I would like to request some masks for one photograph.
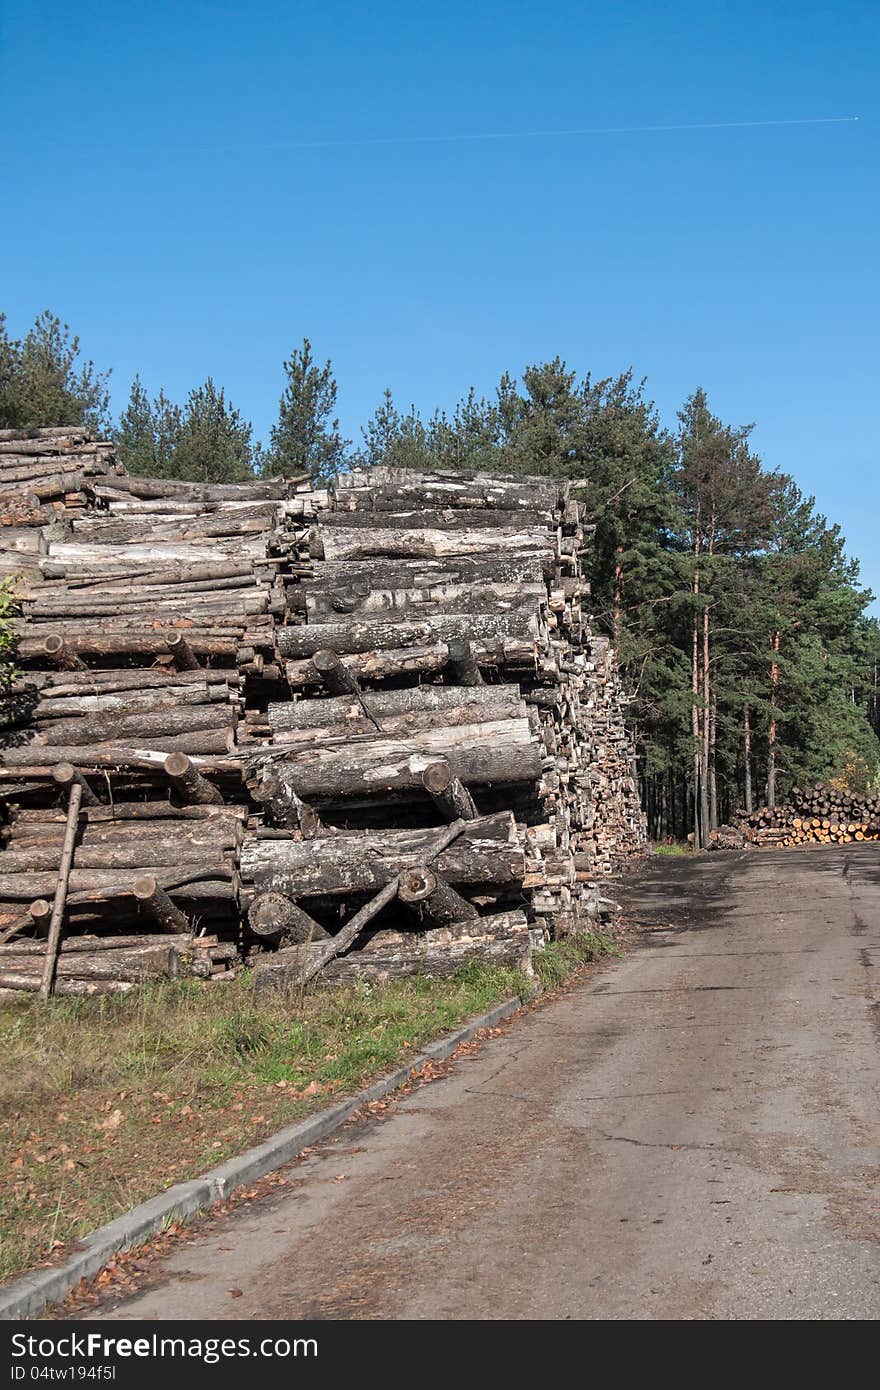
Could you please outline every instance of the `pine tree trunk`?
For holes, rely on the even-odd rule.
[[[746,814],[751,814],[753,810],[752,765],[750,710],[747,704],[744,709],[743,728],[744,768],[744,801]]]
[[[767,806],[772,809],[776,806],[777,756],[777,719],[779,674],[778,655],[780,647],[780,633],[778,629],[774,634],[772,645],[774,658],[771,664],[770,683],[770,715],[768,735],[768,747]]]
[[[709,766],[708,770],[709,792],[710,830],[717,830],[719,824],[717,780],[716,775],[717,706],[716,698],[713,694],[709,725]]]
[[[702,828],[704,823],[701,816],[701,733],[700,700],[699,635],[699,615],[695,604],[692,638],[692,725],[693,749],[694,849],[699,851],[703,843]],[[695,599],[699,596],[699,568],[694,575],[693,591]],[[698,541],[695,546],[695,553],[699,555]]]

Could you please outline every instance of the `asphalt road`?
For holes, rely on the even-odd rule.
[[[297,1165],[285,1195],[236,1211],[155,1269],[153,1286],[97,1315],[117,1318],[664,1319],[871,1319],[880,1315],[880,1027],[876,964],[880,940],[880,846],[860,846],[655,860],[622,894],[629,912],[655,925],[646,942],[583,985],[520,1018],[433,1085],[422,1086],[379,1118],[350,1126]]]

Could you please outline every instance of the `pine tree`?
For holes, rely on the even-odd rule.
[[[209,377],[204,385],[190,392],[182,414],[179,437],[168,464],[167,476],[209,483],[230,483],[247,481],[253,477],[253,462],[255,446],[252,440],[252,427],[228,401],[222,388],[218,389]],[[161,433],[157,432],[157,443],[161,438]]]
[[[343,439],[335,416],[337,385],[329,359],[321,368],[315,362],[310,341],[305,338],[301,349],[294,349],[284,366],[287,382],[280,401],[278,422],[272,429],[266,466],[268,471],[286,475],[307,474],[315,481],[328,481],[344,469],[349,441]]]
[[[0,427],[21,429],[68,425],[85,427],[100,435],[109,429],[108,373],[98,373],[92,360],[80,361],[80,341],[60,319],[47,310],[40,314],[22,341],[9,339],[4,315],[0,313]]]

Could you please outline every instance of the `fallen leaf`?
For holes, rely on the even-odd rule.
[[[238,1298],[243,1296],[243,1291],[238,1288],[234,1288],[229,1290],[230,1296],[234,1298]]]

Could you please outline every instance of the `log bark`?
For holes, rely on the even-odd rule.
[[[171,655],[176,667],[180,670],[194,671],[199,669],[200,664],[186,638],[182,632],[176,631],[168,634],[166,641],[167,648]]]
[[[506,551],[547,551],[551,538],[546,528],[523,525],[520,529],[497,531],[493,528],[444,530],[417,527],[397,530],[391,529],[377,531],[365,528],[336,526],[322,528],[320,535],[323,560],[358,560],[376,557],[421,558],[446,558]]]
[[[152,875],[141,875],[135,879],[132,885],[132,894],[145,914],[150,917],[166,932],[187,933],[190,928],[187,916],[172,901]]]
[[[229,705],[217,701],[201,705],[163,706],[157,709],[127,713],[120,711],[82,715],[74,718],[54,720],[37,734],[36,743],[74,746],[98,744],[111,741],[117,742],[199,734],[208,731],[231,731],[235,728],[236,711]]]
[[[461,685],[474,687],[482,685],[483,681],[470,641],[465,638],[457,638],[448,642],[449,667],[454,677]]]
[[[123,656],[159,657],[167,654],[167,636],[150,632],[130,633],[106,633],[96,630],[69,635],[62,640],[64,648],[76,657],[88,656],[105,658]],[[235,665],[237,645],[233,639],[207,636],[200,633],[187,632],[187,640],[196,656],[231,665]],[[24,662],[39,662],[47,656],[45,644],[50,639],[34,638],[22,638],[18,645],[18,658]]]
[[[437,712],[446,717],[463,708],[480,714],[470,722],[479,723],[481,718],[497,719],[523,716],[526,708],[518,685],[500,684],[469,688],[434,685],[422,685],[400,689],[370,691],[362,697],[368,709],[388,732],[395,717],[411,715],[418,719]],[[269,702],[268,721],[273,730],[317,730],[324,734],[336,729],[358,732],[360,724],[369,733],[359,695],[343,695],[337,698],[306,699],[290,702]]]
[[[309,948],[308,959],[302,964],[301,985],[305,985],[320,972],[329,961],[349,948],[372,919],[398,895],[399,879],[396,875],[365,904],[355,914],[334,937],[314,948]],[[465,828],[465,823],[458,821],[432,837],[425,863],[429,864],[460,837]]]
[[[431,830],[385,830],[369,833],[342,833],[321,842],[319,858],[312,843],[260,839],[252,834],[246,834],[240,859],[242,878],[260,891],[274,891],[294,899],[370,893],[407,870],[424,863],[436,832]],[[443,851],[436,860],[435,870],[452,884],[485,885],[509,891],[525,876],[525,860],[511,813],[504,812],[467,823],[459,842]]]
[[[328,832],[314,808],[300,798],[288,781],[279,776],[276,767],[270,763],[263,766],[262,775],[252,788],[255,799],[261,803],[273,826],[300,829],[305,839],[314,839]]]
[[[52,773],[53,779],[60,788],[68,790],[74,785],[79,786],[81,805],[88,807],[100,805],[99,799],[91,789],[80,772],[71,763],[63,762],[55,766]]]
[[[252,933],[262,939],[275,942],[287,937],[294,943],[317,942],[329,939],[329,935],[324,928],[290,899],[280,894],[271,892],[257,895],[248,909],[248,922]]]
[[[438,559],[375,558],[337,561],[325,560],[320,567],[320,579],[304,580],[306,594],[321,588],[330,592],[353,589],[364,594],[374,591],[419,588],[450,584],[545,584],[545,564],[549,564],[551,576],[556,565],[549,544],[547,552],[517,551],[498,553],[493,550],[467,556],[451,556]]]
[[[223,799],[220,791],[198,772],[187,755],[182,752],[171,752],[164,761],[164,770],[177,796],[187,805],[200,805],[221,804]]]
[[[428,620],[437,612],[464,613],[496,613],[524,608],[534,609],[547,603],[546,585],[542,582],[531,584],[437,584],[418,587],[402,587],[374,590],[356,582],[347,588],[316,587],[307,589],[305,595],[305,609],[309,623],[329,623],[341,613],[356,613],[359,618],[376,618],[395,614],[411,621]]]
[[[527,920],[521,911],[509,911],[489,915],[444,928],[403,933],[384,931],[377,933],[364,949],[350,952],[324,965],[324,977],[339,983],[361,980],[380,981],[421,974],[444,978],[451,976],[471,961],[480,960],[521,968],[530,974],[531,939]],[[289,994],[300,989],[304,968],[317,952],[300,946],[280,951],[257,966],[254,972],[254,988],[257,993],[276,991]]]
[[[479,917],[477,909],[445,881],[438,873],[424,865],[419,865],[399,875],[399,899],[414,910],[420,921],[430,927],[443,926]]]
[[[429,645],[353,654],[347,657],[345,665],[358,680],[386,680],[415,675],[425,675],[441,671],[447,665],[448,655],[446,644],[434,643]],[[312,659],[285,662],[284,668],[287,681],[292,688],[312,687],[321,684]]]
[[[459,778],[455,776],[448,762],[444,759],[428,764],[422,774],[422,783],[437,807],[448,820],[461,819],[468,821],[477,819],[478,813],[473,799],[467,788]]]
[[[544,753],[542,744],[533,737],[527,718],[488,721],[482,724],[427,728],[420,735],[387,737],[383,734],[343,741],[324,747],[293,748],[288,760],[273,758],[279,781],[305,800],[314,800],[319,806],[354,798],[373,802],[392,793],[408,794],[423,790],[422,775],[426,766],[445,755],[452,771],[467,787],[536,783],[541,775]]]
[[[312,664],[318,680],[333,696],[352,695],[359,695],[359,688],[357,680],[335,650],[328,648],[320,648],[312,654]]]
[[[68,645],[62,636],[54,634],[45,638],[42,644],[42,653],[47,660],[62,670],[71,670],[84,669],[84,664],[76,653]]]
[[[451,643],[470,640],[486,646],[496,646],[512,639],[537,644],[541,634],[538,615],[526,609],[518,609],[505,613],[469,614],[432,614],[430,620],[397,622],[365,621],[308,624],[298,627],[280,627],[277,633],[278,648],[283,657],[304,658],[324,648],[340,654],[388,650],[437,642]]]

